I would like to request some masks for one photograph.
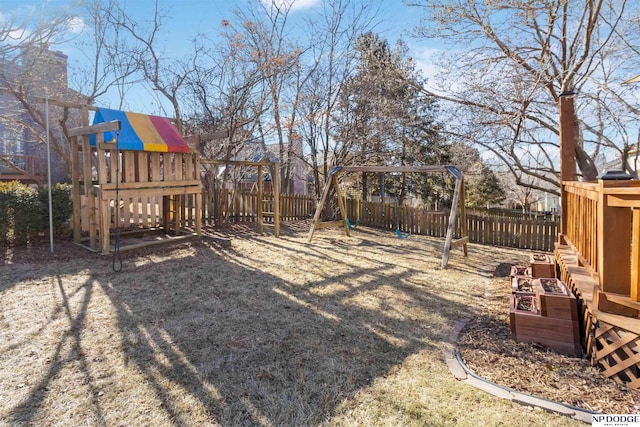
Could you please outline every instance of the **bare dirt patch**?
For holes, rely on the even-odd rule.
[[[232,227],[216,235],[232,242],[223,246],[211,238],[123,253],[123,271],[115,274],[111,267],[111,257],[94,254],[67,242],[58,242],[53,256],[47,245],[1,249],[3,253],[0,284],[0,424],[15,425],[414,425],[578,425],[576,421],[495,398],[454,380],[443,361],[441,348],[455,322],[463,316],[488,322],[494,317],[486,312],[487,276],[497,262],[524,262],[529,253],[471,245],[468,259],[455,250],[446,271],[439,270],[443,240],[418,236],[400,240],[391,232],[359,228],[347,239],[339,229],[319,230],[311,244],[306,244],[308,222],[285,225],[282,239],[260,235],[251,227]]]

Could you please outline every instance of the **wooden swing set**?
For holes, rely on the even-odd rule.
[[[307,241],[311,243],[315,230],[323,228],[338,227],[343,227],[346,236],[350,237],[350,228],[340,186],[340,175],[344,173],[419,173],[423,174],[436,173],[448,173],[454,177],[455,185],[442,259],[441,268],[447,268],[450,250],[463,246],[464,255],[467,256],[469,240],[466,221],[464,178],[463,174],[458,167],[451,165],[441,166],[336,166],[330,170],[319,202],[316,209],[308,236]],[[320,217],[332,187],[336,193],[341,219],[334,221],[320,221]],[[454,240],[454,234],[458,207],[460,207],[460,239]]]

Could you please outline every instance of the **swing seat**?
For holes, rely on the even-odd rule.
[[[395,231],[396,235],[400,238],[403,239],[407,238],[411,236],[411,232],[404,234],[397,228]]]
[[[355,225],[352,225],[352,224],[348,218],[349,217],[345,218],[345,222],[348,228],[352,230],[359,226],[360,221],[358,220],[357,220]]]

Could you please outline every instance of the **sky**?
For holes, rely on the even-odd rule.
[[[199,32],[214,35],[220,31],[222,19],[232,20],[235,11],[247,8],[248,0],[159,0],[158,4],[160,11],[170,17],[163,24],[161,31],[163,53],[168,57],[181,58],[188,55],[192,40]],[[427,41],[414,39],[409,33],[420,21],[421,12],[419,8],[406,6],[402,0],[373,0],[379,6],[378,18],[379,22],[375,28],[376,33],[385,38],[392,44],[401,38],[409,47],[411,55],[426,75],[432,72],[429,57],[434,51],[434,47]],[[64,0],[0,0],[0,20],[13,16],[24,17],[31,13],[66,8],[74,1]],[[322,0],[295,0],[289,17],[293,23],[300,22],[307,16],[317,13],[322,8]],[[128,15],[137,21],[142,21],[151,14],[154,6],[154,0],[119,0],[126,10]],[[150,114],[158,111],[144,111],[158,108],[151,103],[132,102],[128,109]],[[70,46],[54,46],[54,50],[60,50],[69,56],[70,65],[79,58],[83,53],[75,51]],[[355,0],[371,4],[372,0]]]

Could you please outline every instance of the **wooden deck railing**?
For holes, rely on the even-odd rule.
[[[640,280],[639,276],[640,264],[640,182],[632,181],[601,180],[597,182],[563,182],[563,206],[561,230],[555,252],[560,277],[570,288],[577,297],[581,331],[582,343],[593,364],[601,367],[604,375],[635,389],[640,389],[640,354],[637,349],[640,345]]]
[[[27,181],[42,182],[46,180],[47,170],[46,158],[27,155],[0,154],[0,180],[20,180]]]
[[[561,230],[561,239],[573,248],[581,263],[596,281],[603,292],[628,296],[637,303],[640,296],[640,280],[638,273],[640,266],[640,182],[632,181],[607,181],[601,180],[597,182],[564,182],[563,187],[567,201],[566,223]]]

